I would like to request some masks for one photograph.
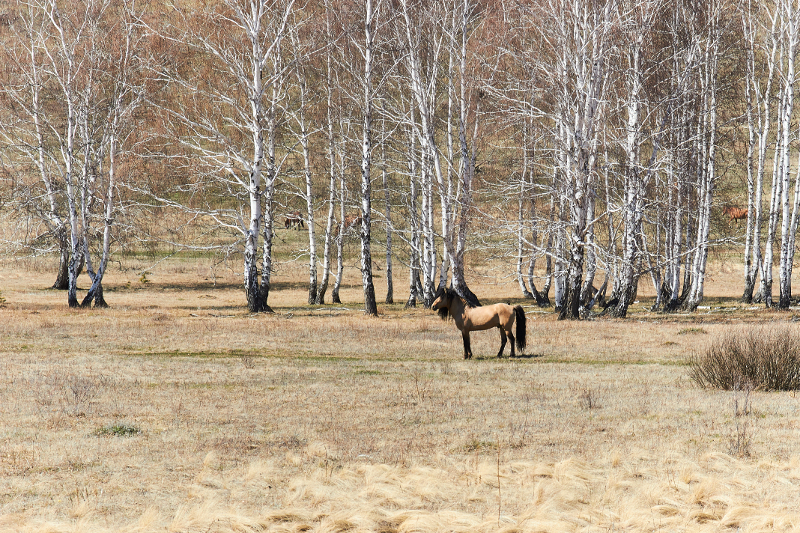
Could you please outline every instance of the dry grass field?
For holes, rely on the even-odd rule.
[[[791,324],[796,315],[736,306],[740,270],[728,264],[715,264],[708,287],[706,306],[696,314],[669,316],[648,313],[643,299],[629,319],[564,322],[523,302],[530,320],[527,356],[511,360],[494,358],[499,341],[496,331],[473,335],[474,360],[463,361],[458,331],[429,311],[380,304],[380,318],[364,318],[356,270],[350,267],[342,305],[309,308],[302,265],[283,263],[270,297],[275,315],[247,315],[239,277],[204,260],[164,261],[143,280],[136,268],[108,273],[106,294],[109,310],[68,310],[65,294],[46,289],[53,281],[52,264],[5,260],[0,267],[0,382],[0,532],[328,532],[800,531],[800,397],[787,393],[735,393],[699,389],[688,377],[686,357],[723,332],[773,320]],[[475,273],[473,289],[485,303],[500,300],[520,302],[514,283]],[[404,302],[405,273],[396,277],[397,299]],[[385,291],[381,277],[376,288],[381,299]]]

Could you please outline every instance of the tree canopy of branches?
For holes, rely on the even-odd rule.
[[[480,302],[467,283],[481,256],[503,259],[525,298],[554,307],[562,319],[577,319],[595,311],[624,318],[642,283],[652,283],[657,310],[696,309],[703,299],[709,253],[718,245],[743,247],[743,299],[772,306],[773,258],[778,255],[779,308],[790,306],[795,237],[800,217],[800,174],[791,174],[797,139],[794,93],[800,6],[790,0],[642,0],[540,0],[519,3],[496,0],[217,0],[163,4],[93,0],[13,0],[0,20],[5,64],[0,133],[6,159],[1,199],[6,219],[35,221],[36,231],[4,239],[16,249],[39,253],[59,250],[70,305],[78,305],[75,280],[84,267],[93,282],[83,304],[103,305],[102,280],[115,240],[112,223],[135,215],[144,228],[155,209],[170,208],[206,228],[207,242],[183,242],[184,246],[219,247],[241,254],[245,298],[250,312],[269,311],[276,232],[285,221],[308,231],[307,246],[293,254],[308,260],[310,303],[323,303],[332,277],[332,301],[338,302],[347,240],[357,236],[366,314],[377,314],[373,272],[376,245],[386,251],[388,301],[392,301],[392,261],[409,268],[409,305],[430,305],[437,290],[447,285],[476,305]],[[133,197],[147,209],[130,209]]]

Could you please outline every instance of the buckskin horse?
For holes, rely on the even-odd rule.
[[[443,321],[452,316],[457,328],[461,331],[464,345],[464,358],[469,360],[473,356],[470,340],[470,332],[495,328],[500,329],[501,345],[497,357],[502,357],[508,336],[511,346],[511,357],[516,357],[515,346],[520,352],[524,352],[526,345],[526,318],[523,308],[519,305],[515,307],[504,303],[500,303],[486,306],[472,307],[452,289],[441,288],[437,293],[431,308],[439,314]],[[516,331],[513,330],[516,323]]]

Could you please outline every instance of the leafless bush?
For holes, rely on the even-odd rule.
[[[580,406],[584,409],[588,409],[588,410],[601,408],[600,399],[600,390],[583,383],[576,382],[572,385],[571,390],[576,397]]]
[[[429,395],[429,389],[432,381],[426,375],[422,369],[415,369],[412,373],[414,384],[412,395],[415,403],[422,403]]]
[[[98,394],[98,384],[95,378],[76,375],[69,375],[65,381],[65,399],[67,404],[73,406],[85,404],[92,400]]]
[[[692,356],[690,360],[690,377],[701,386],[732,390],[740,389],[746,385],[759,390],[797,390],[800,386],[800,335],[787,327],[754,327],[731,331],[713,341],[704,353]]]

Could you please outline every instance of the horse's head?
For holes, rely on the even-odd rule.
[[[449,291],[443,288],[440,288],[435,295],[435,299],[431,306],[432,310],[436,311],[442,320],[447,320],[449,313],[450,301],[452,297]]]

